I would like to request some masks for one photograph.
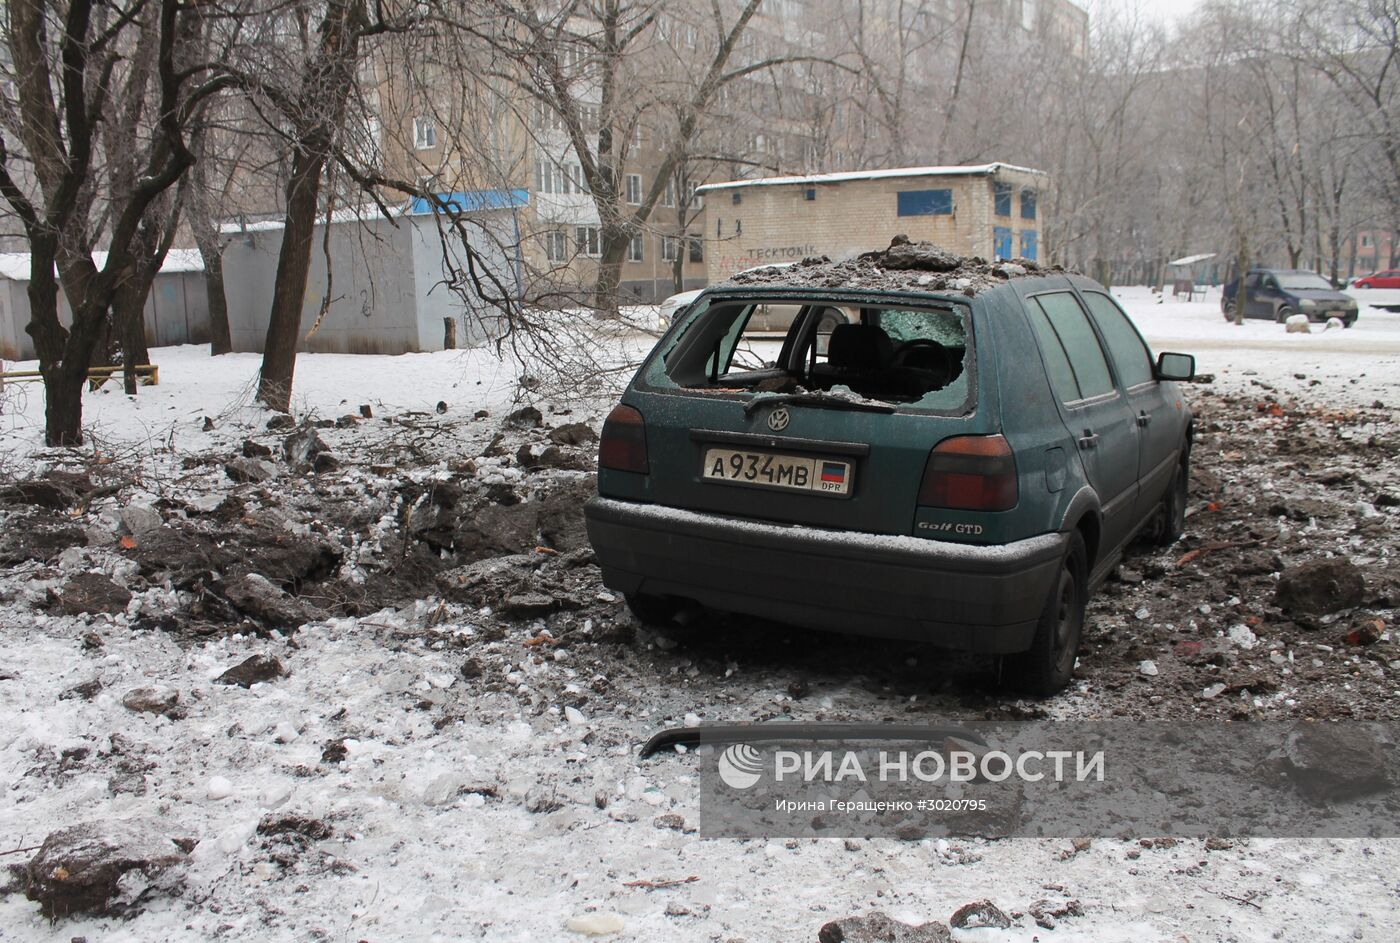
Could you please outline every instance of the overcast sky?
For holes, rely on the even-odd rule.
[[[1091,15],[1099,8],[1109,6],[1125,9],[1137,8],[1152,18],[1165,24],[1172,23],[1190,12],[1198,5],[1198,0],[1079,0],[1087,8]]]

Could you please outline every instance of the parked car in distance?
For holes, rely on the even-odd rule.
[[[1247,271],[1244,286],[1245,298],[1243,315],[1247,318],[1263,318],[1281,322],[1298,313],[1307,315],[1310,321],[1325,321],[1332,317],[1339,318],[1347,329],[1354,324],[1359,313],[1356,300],[1342,292],[1335,290],[1325,278],[1311,271],[1255,268]],[[1221,308],[1226,320],[1234,320],[1236,299],[1239,292],[1239,279],[1230,277],[1223,286]]]
[[[1369,289],[1377,288],[1392,289],[1400,288],[1400,270],[1385,270],[1357,277],[1351,281],[1351,286],[1356,288]]]
[[[745,326],[744,334],[784,334],[800,310],[800,306],[777,303],[759,305]],[[663,301],[660,310],[660,323],[663,328],[670,324],[677,309],[687,306],[699,296],[702,290],[695,290],[672,295]],[[848,323],[850,316],[838,308],[832,307],[822,315],[822,327],[818,332],[823,336],[829,335],[837,324]],[[775,263],[744,270],[741,274],[766,269],[781,269],[792,263]]]
[[[663,330],[669,327],[678,311],[682,310],[695,300],[702,293],[703,289],[695,289],[670,296],[663,301],[658,312],[659,326]]]
[[[597,496],[584,508],[588,531],[606,585],[622,593],[639,620],[662,624],[694,603],[815,628],[913,639],[1002,656],[1002,679],[1016,688],[1045,696],[1067,685],[1075,667],[1087,601],[1139,533],[1169,544],[1184,530],[1193,417],[1176,382],[1194,377],[1194,358],[1184,354],[1153,354],[1106,289],[1086,277],[962,259],[957,270],[881,267],[876,260],[878,288],[846,288],[850,263],[804,263],[760,284],[724,283],[710,288],[680,314],[643,364],[603,426]],[[775,362],[745,361],[740,336],[760,308],[780,304],[796,308]],[[819,330],[832,308],[854,316],[821,342]]]

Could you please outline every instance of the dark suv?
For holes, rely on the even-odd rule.
[[[605,424],[600,449],[599,495],[586,506],[587,527],[606,585],[620,591],[642,621],[663,622],[690,602],[824,629],[919,639],[950,647],[1005,655],[1003,677],[1019,688],[1046,695],[1063,687],[1072,676],[1087,599],[1141,530],[1169,544],[1184,525],[1192,415],[1175,382],[1193,377],[1193,357],[1165,353],[1155,361],[1130,320],[1101,286],[1085,277],[949,257],[936,247],[905,243],[849,263],[803,263],[771,276],[713,286],[685,311],[652,351]],[[762,305],[779,302],[802,307],[784,338],[765,351],[740,342],[747,322]],[[821,336],[833,307],[850,319]]]
[[[1244,285],[1245,295],[1244,318],[1264,318],[1284,323],[1292,314],[1306,314],[1310,321],[1326,321],[1332,317],[1340,318],[1347,329],[1354,324],[1359,313],[1356,300],[1333,288],[1330,282],[1314,272],[1303,270],[1251,269],[1246,274]],[[1234,320],[1239,280],[1231,277],[1225,284],[1222,291],[1221,308],[1227,320]]]

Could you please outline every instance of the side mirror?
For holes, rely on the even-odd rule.
[[[1190,382],[1195,376],[1195,359],[1193,355],[1170,352],[1163,352],[1158,356],[1155,373],[1158,380]]]

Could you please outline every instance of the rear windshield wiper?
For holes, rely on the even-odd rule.
[[[744,409],[747,416],[762,407],[791,404],[810,406],[818,408],[841,409],[882,413],[894,413],[896,409],[895,405],[864,399],[859,399],[837,394],[817,392],[760,395],[746,403]]]

